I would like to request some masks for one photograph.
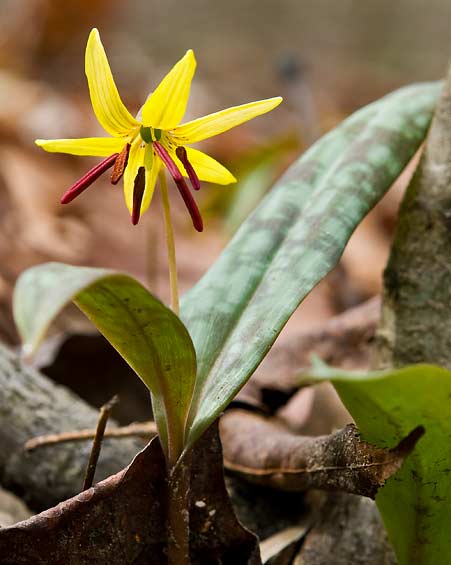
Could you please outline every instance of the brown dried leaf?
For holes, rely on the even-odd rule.
[[[12,146],[0,145],[1,174],[5,183],[14,212],[14,220],[10,227],[21,245],[33,251],[35,259],[43,255],[68,261],[76,261],[85,255],[91,242],[88,230],[80,221],[72,217],[62,218],[58,216],[62,209],[59,203],[61,188],[68,184],[70,177],[61,167],[55,164],[50,166],[40,154]],[[30,198],[30,186],[34,190]]]
[[[0,531],[0,555],[8,557],[10,563],[62,563],[69,565],[84,563],[106,563],[114,565],[151,563],[157,565],[167,563],[166,551],[165,508],[166,494],[165,463],[159,442],[155,440],[138,454],[128,467],[84,492],[30,519]],[[257,539],[238,522],[224,486],[221,448],[215,424],[194,447],[190,502],[191,554],[193,564],[216,562],[256,565],[260,563]]]
[[[239,474],[248,480],[280,489],[294,491],[311,489],[336,490],[374,498],[378,490],[390,476],[396,472],[425,431],[421,426],[415,429],[395,447],[391,449],[382,449],[360,440],[359,433],[355,426],[351,424],[331,435],[315,437],[297,436],[273,420],[241,410],[231,410],[222,417],[220,425],[226,468]]]

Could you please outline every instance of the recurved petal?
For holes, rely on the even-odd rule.
[[[187,157],[194,169],[199,179],[200,180],[217,184],[225,185],[237,182],[236,178],[220,163],[208,155],[200,151],[193,148],[186,148],[187,153]],[[171,156],[174,160],[184,176],[188,176],[182,163],[178,158],[175,152],[171,152]]]
[[[282,101],[281,97],[273,98],[249,103],[229,108],[186,123],[174,128],[173,135],[180,144],[193,143],[215,136],[241,124],[258,116],[268,112],[278,106]]]
[[[84,156],[108,156],[121,151],[126,144],[127,140],[123,138],[105,138],[101,137],[99,138],[60,139],[48,140],[39,139],[35,140],[35,144],[49,152],[61,153]]]
[[[90,33],[86,49],[85,60],[85,70],[88,82],[92,106],[98,121],[107,132],[115,136],[123,136],[129,134],[131,130],[140,125],[138,121],[131,115],[123,103],[121,99],[114,81],[104,48],[101,42],[98,30],[95,27]]]
[[[131,214],[133,209],[133,198],[134,182],[139,168],[144,165],[145,148],[139,137],[132,144],[130,149],[128,161],[123,177],[124,185],[124,195],[126,204]]]
[[[196,62],[194,54],[192,50],[188,50],[184,56],[171,70],[163,79],[154,92],[149,96],[142,109],[143,124],[157,129],[168,130],[172,129],[179,124],[185,112],[189,96],[191,83],[196,67]]]

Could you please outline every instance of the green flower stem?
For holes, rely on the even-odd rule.
[[[186,565],[190,564],[189,551],[189,498],[190,466],[190,456],[179,459],[182,449],[180,430],[171,430],[172,416],[166,413],[168,434],[168,565]],[[179,301],[177,271],[174,235],[166,178],[164,170],[160,170],[159,176],[164,214],[170,281],[171,307],[175,314],[179,315]]]
[[[164,170],[161,170],[159,174],[160,185],[164,214],[166,234],[169,269],[170,284],[171,302],[171,307],[175,314],[179,315],[179,301],[178,284],[176,258],[173,227],[171,216],[166,178]]]

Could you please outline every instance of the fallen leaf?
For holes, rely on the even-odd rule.
[[[374,498],[379,488],[384,485],[385,481],[398,470],[424,432],[424,428],[418,426],[393,449],[379,448],[361,440],[357,428],[352,424],[330,435],[314,437],[296,435],[273,420],[242,410],[231,410],[222,417],[220,427],[226,468],[237,473],[249,480],[284,490],[297,491],[311,489],[342,491]]]
[[[165,517],[166,493],[165,462],[159,442],[153,439],[135,458],[127,468],[74,497],[36,516],[0,531],[0,556],[8,556],[8,563],[63,563],[67,565],[77,565],[81,563],[106,563],[110,565],[141,564],[163,565],[167,564]],[[191,556],[193,564],[220,563],[258,565],[260,561],[257,538],[238,522],[224,486],[221,448],[215,423],[194,447],[190,502]]]

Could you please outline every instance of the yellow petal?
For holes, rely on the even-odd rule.
[[[154,155],[153,158],[149,158],[149,151],[152,151],[152,145],[143,146],[142,140],[136,139],[132,144],[129,155],[128,163],[124,175],[124,194],[127,207],[131,215],[133,208],[133,196],[134,184],[138,169],[142,166],[146,166],[145,189],[141,206],[141,215],[146,211],[150,204],[153,195],[157,177],[161,167],[161,160]]]
[[[194,169],[199,179],[203,181],[224,185],[235,183],[236,179],[224,166],[208,155],[198,150],[186,147],[187,157]],[[175,153],[171,152],[171,156],[175,161],[181,172],[186,176],[185,170],[182,163],[177,157]]]
[[[179,144],[194,143],[215,136],[241,124],[258,116],[268,112],[278,106],[282,101],[281,97],[274,98],[253,102],[238,106],[232,107],[222,111],[214,113],[181,125],[173,130],[173,135]]]
[[[153,195],[157,178],[161,168],[161,160],[154,155],[154,157],[152,161],[152,165],[150,171],[146,166],[146,178],[145,191],[143,197],[141,208],[141,215],[147,210],[151,202]]]
[[[145,148],[142,140],[138,137],[133,142],[130,149],[128,161],[124,174],[124,196],[127,207],[131,214],[133,209],[133,192],[135,179],[139,168],[144,165]]]
[[[44,140],[40,139],[35,140],[36,145],[49,152],[63,153],[75,155],[88,156],[108,156],[121,151],[124,147],[127,141],[126,139],[116,138],[90,138]]]
[[[88,82],[92,106],[98,121],[107,132],[115,136],[123,136],[129,134],[131,130],[140,125],[138,121],[131,115],[123,103],[120,97],[111,72],[104,48],[101,42],[98,30],[94,28],[90,33],[86,49],[85,60],[85,70]]]
[[[185,112],[189,95],[191,82],[196,68],[196,61],[192,50],[188,50],[184,57],[178,62],[164,78],[156,89],[148,98],[142,109],[143,124],[146,126],[164,130],[170,130],[179,124]]]

